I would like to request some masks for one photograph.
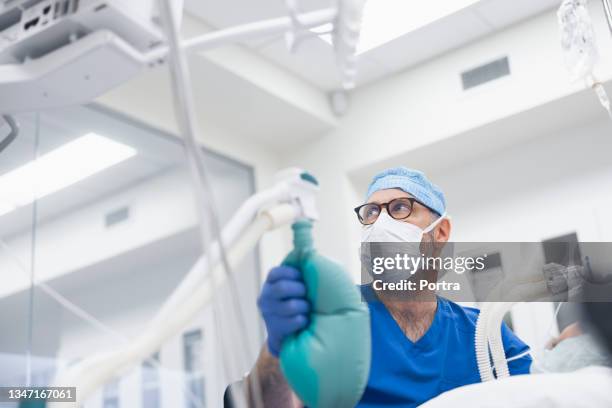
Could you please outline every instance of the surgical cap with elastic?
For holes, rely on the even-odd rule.
[[[375,176],[368,188],[366,200],[374,193],[380,190],[396,188],[401,190],[409,194],[440,215],[444,214],[446,210],[446,204],[444,195],[440,188],[427,179],[424,173],[420,171],[403,167],[394,167],[383,171]]]

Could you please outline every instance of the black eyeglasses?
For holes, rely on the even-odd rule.
[[[390,216],[395,219],[399,220],[408,218],[411,214],[414,207],[414,203],[417,203],[429,209],[430,208],[418,200],[411,197],[403,197],[401,198],[394,199],[386,203],[376,204],[378,203],[367,203],[354,208],[360,222],[364,225],[371,225],[377,220],[383,208],[385,208]]]

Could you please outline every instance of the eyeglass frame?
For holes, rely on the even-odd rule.
[[[385,203],[365,203],[359,206],[354,208],[354,210],[357,215],[359,222],[363,225],[372,225],[378,218],[382,212],[383,207],[389,216],[396,220],[402,220],[406,219],[412,215],[414,208],[414,203],[417,203],[424,207],[435,214],[440,215],[438,212],[432,209],[428,206],[417,199],[413,197],[399,197],[391,200]],[[407,200],[410,204],[410,211],[406,217],[398,218],[394,217],[389,211],[389,204],[393,202],[399,200]],[[379,213],[375,220],[371,223],[367,224],[363,223],[362,219],[359,213],[360,209],[369,205],[376,205],[379,209]]]

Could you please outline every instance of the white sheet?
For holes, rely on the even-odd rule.
[[[612,369],[605,367],[589,367],[570,373],[536,374],[515,376],[503,380],[474,384],[458,388],[445,393],[420,406],[426,408],[484,407],[491,408],[545,408],[549,407],[562,408],[587,408],[612,407]]]

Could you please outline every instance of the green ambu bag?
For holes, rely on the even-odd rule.
[[[320,255],[314,250],[311,232],[312,224],[308,221],[300,221],[293,224],[294,238],[294,247],[282,264],[295,267],[300,270],[307,288],[307,297],[311,305],[310,323],[307,328],[288,338],[283,342],[280,354],[281,368],[291,387],[305,404],[310,408],[332,408],[354,407],[359,401],[364,391],[368,379],[371,355],[371,338],[368,306],[361,300],[360,293],[343,268],[338,264]]]

